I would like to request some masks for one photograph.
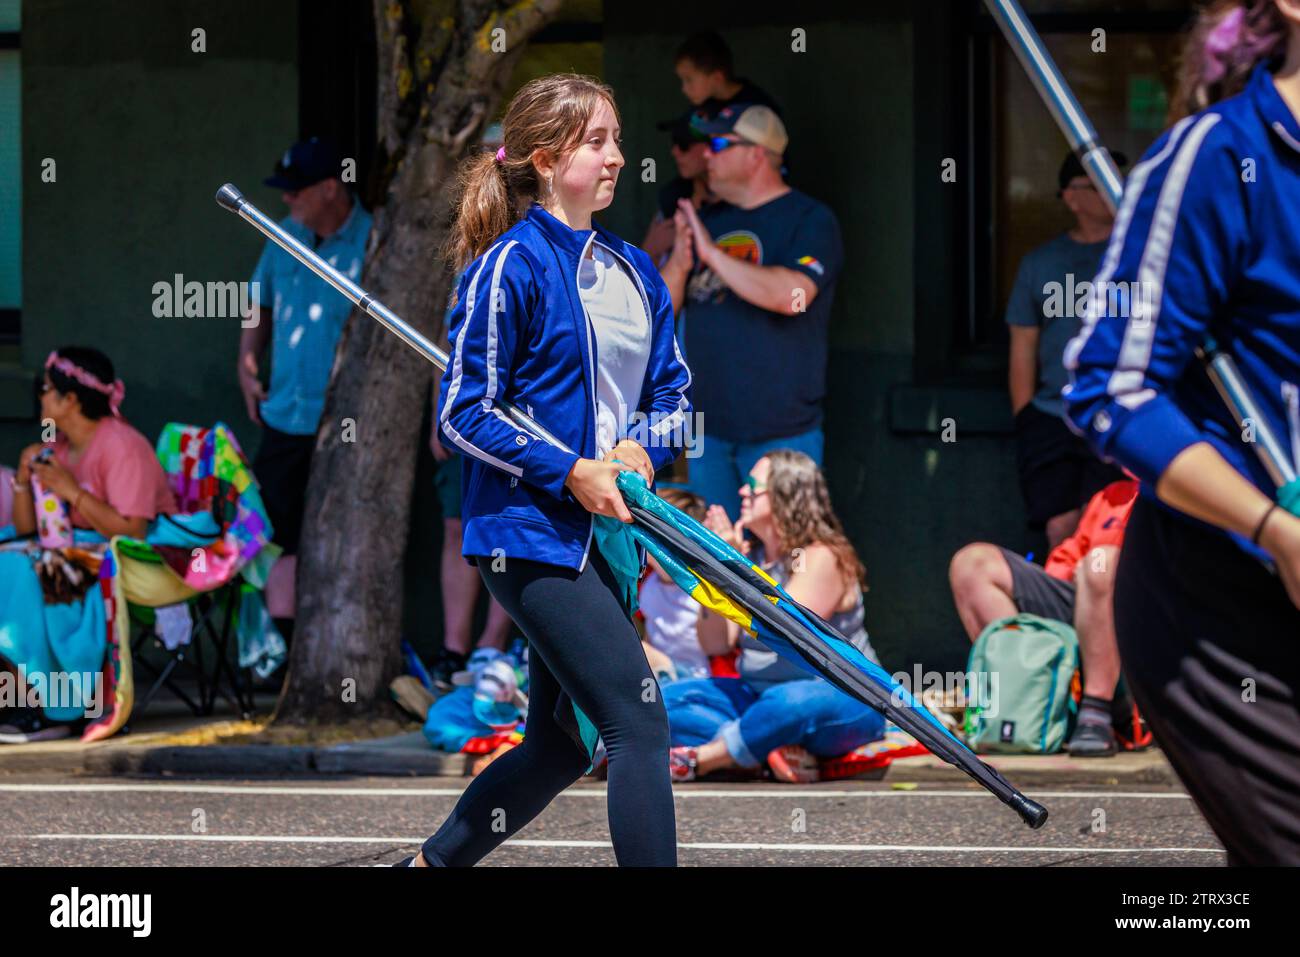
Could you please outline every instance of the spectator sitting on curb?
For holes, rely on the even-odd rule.
[[[1089,502],[1076,532],[1051,551],[1043,568],[1005,548],[982,542],[966,545],[953,556],[948,575],[957,612],[972,644],[990,623],[1022,612],[1070,624],[1077,632],[1082,657],[1083,699],[1074,733],[1066,748],[1074,756],[1112,756],[1118,749],[1116,729],[1120,729],[1127,750],[1145,744],[1146,734],[1136,724],[1130,698],[1116,693],[1120,672],[1112,599],[1117,563],[1127,521],[1138,489],[1138,482],[1123,479],[1102,489]]]
[[[820,779],[817,758],[843,755],[884,735],[884,716],[820,678],[781,658],[724,617],[705,611],[698,626],[700,645],[709,654],[722,654],[739,644],[738,678],[713,677],[673,682],[662,687],[671,732],[670,768],[674,781],[687,781],[716,770],[738,767],[759,771],[763,757],[778,780],[806,783]],[[824,478],[814,462],[802,452],[780,449],[759,458],[742,489],[741,519],[733,525],[719,507],[711,506],[705,524],[737,548],[744,548],[742,530],[752,530],[760,543],[754,560],[797,600],[841,632],[868,659],[878,662],[864,626],[863,569],[832,508]]]

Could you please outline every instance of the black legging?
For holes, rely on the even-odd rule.
[[[587,755],[552,717],[562,687],[598,728],[608,755],[608,822],[617,862],[623,866],[676,866],[675,812],[668,768],[669,728],[665,706],[635,628],[616,596],[615,578],[593,542],[584,572],[517,558],[503,559],[504,570],[492,571],[492,558],[478,558],[478,567],[488,589],[529,639],[529,711],[524,742],[492,762],[465,790],[447,820],[422,846],[423,857],[431,865],[467,866],[474,864],[537,816],[557,794],[580,778],[589,764]]]

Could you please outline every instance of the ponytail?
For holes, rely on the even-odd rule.
[[[1170,106],[1169,123],[1174,123],[1215,103],[1241,93],[1258,63],[1278,57],[1285,52],[1288,35],[1287,24],[1273,0],[1215,0],[1201,12],[1187,39],[1180,63],[1177,88]]]
[[[500,164],[490,152],[479,152],[462,162],[457,175],[457,197],[454,224],[443,251],[443,256],[457,273],[484,252],[495,238],[508,229],[520,216],[512,203],[506,177]]]
[[[441,254],[457,274],[486,251],[493,241],[522,217],[532,203],[545,195],[549,186],[542,182],[532,159],[538,149],[557,160],[577,147],[601,99],[608,101],[618,117],[611,88],[593,78],[568,73],[539,77],[522,86],[509,103],[502,122],[503,147],[495,154],[482,150],[462,161],[457,173],[453,224]]]

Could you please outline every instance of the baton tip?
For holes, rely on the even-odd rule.
[[[215,199],[218,204],[233,212],[237,212],[244,201],[243,193],[231,183],[226,183],[215,193]]]
[[[1043,805],[1029,799],[1021,794],[1016,794],[1013,806],[1028,826],[1032,829],[1038,829],[1042,827],[1048,818],[1049,812]]]

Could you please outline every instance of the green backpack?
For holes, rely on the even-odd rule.
[[[966,706],[964,731],[970,748],[978,752],[1051,754],[1061,749],[1070,733],[1077,706],[1071,691],[1073,678],[1081,663],[1077,636],[1073,628],[1065,623],[1028,614],[1020,614],[989,623],[975,642],[968,661],[968,676],[987,692],[987,699]]]

